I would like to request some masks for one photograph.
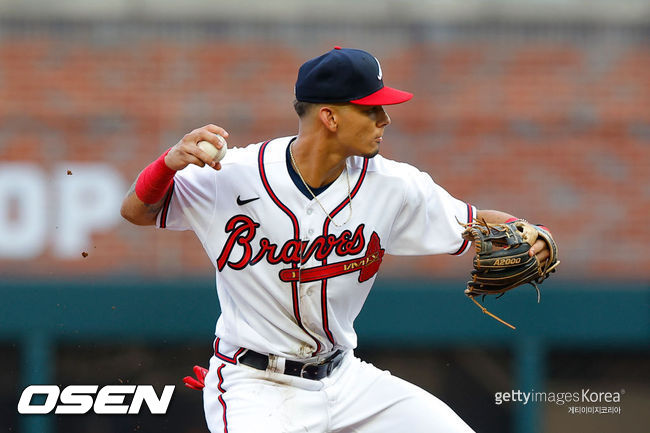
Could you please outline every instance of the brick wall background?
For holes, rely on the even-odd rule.
[[[650,277],[650,254],[645,245],[650,233],[647,222],[650,211],[650,31],[647,25],[619,26],[495,23],[381,26],[265,24],[247,22],[23,21],[0,21],[0,162],[33,162],[56,178],[67,173],[51,171],[62,162],[104,162],[118,169],[127,187],[143,167],[188,131],[209,122],[222,125],[231,132],[230,144],[238,146],[296,132],[296,119],[291,107],[296,70],[303,61],[337,45],[365,48],[381,59],[386,84],[415,92],[414,100],[388,109],[394,123],[388,128],[382,151],[385,156],[413,163],[458,197],[484,208],[500,209],[549,226],[559,242],[562,262],[558,278],[607,278],[626,279]],[[145,274],[212,274],[212,268],[194,235],[139,228],[122,221],[107,231],[94,233],[85,257],[59,259],[48,245],[37,257],[26,259],[0,259],[0,275],[46,276]],[[388,258],[380,271],[383,275],[459,277],[466,274],[470,261],[467,257]],[[49,197],[42,212],[55,213],[57,197]],[[58,230],[53,221],[47,231]]]

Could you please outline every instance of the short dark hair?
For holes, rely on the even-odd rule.
[[[348,102],[342,102],[320,103],[315,103],[303,101],[294,100],[293,103],[294,109],[300,118],[304,117],[308,113],[316,109],[316,107],[328,106],[329,107],[334,106],[338,106],[355,105]]]
[[[315,106],[317,104],[301,101],[295,100],[294,99],[293,104],[294,109],[300,118],[301,118]]]

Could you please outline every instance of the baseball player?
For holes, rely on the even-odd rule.
[[[175,230],[194,230],[215,267],[221,314],[217,322],[213,353],[203,387],[205,416],[211,433],[350,432],[377,433],[410,432],[472,432],[471,428],[440,400],[420,388],[358,359],[353,352],[358,340],[352,325],[369,293],[385,254],[416,255],[445,253],[459,255],[467,250],[470,242],[462,238],[462,225],[478,218],[494,224],[514,218],[504,212],[480,210],[453,197],[426,174],[407,164],[389,160],[379,155],[385,128],[392,122],[383,106],[407,102],[413,94],[384,86],[380,62],[366,51],[338,47],[303,64],[298,71],[294,107],[299,117],[298,135],[271,139],[232,150],[218,163],[197,145],[206,140],[221,150],[220,136],[228,138],[227,130],[209,124],[190,133],[141,172],[122,205],[122,216],[133,223]],[[536,242],[529,253],[543,260],[549,255],[543,242]]]

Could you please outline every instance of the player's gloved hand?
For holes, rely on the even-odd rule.
[[[220,135],[226,139],[229,135],[227,131],[216,125],[210,124],[194,130],[184,136],[177,144],[173,146],[165,157],[165,163],[170,169],[178,171],[183,169],[190,164],[194,164],[201,167],[208,165],[218,170],[221,168],[221,163],[212,161],[212,157],[198,147],[199,141],[208,141],[218,149],[223,146],[215,134]]]
[[[540,298],[539,285],[554,271],[559,264],[556,244],[547,228],[540,226],[534,226],[523,220],[514,219],[502,224],[489,224],[484,220],[463,224],[465,230],[462,235],[464,239],[472,241],[476,250],[471,275],[472,279],[468,281],[465,293],[487,314],[514,329],[514,327],[488,311],[475,300],[476,296],[499,295],[523,284],[530,284],[537,290],[538,303]]]
[[[189,388],[196,390],[202,390],[205,386],[204,380],[209,370],[196,364],[193,369],[196,379],[190,376],[183,377],[184,384]]]

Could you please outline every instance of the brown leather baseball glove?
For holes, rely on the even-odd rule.
[[[536,288],[539,302],[540,294],[539,285],[554,272],[559,263],[557,256],[557,246],[548,230],[540,226],[534,226],[523,220],[517,220],[512,222],[500,224],[489,224],[484,221],[474,221],[468,224],[464,224],[463,238],[474,242],[476,254],[473,261],[472,280],[468,281],[465,292],[484,312],[514,329],[514,327],[490,313],[473,298],[480,295],[502,294],[516,287],[528,283]],[[539,262],[536,256],[529,256],[529,250],[538,238],[542,238],[548,246],[550,255],[543,263]]]

